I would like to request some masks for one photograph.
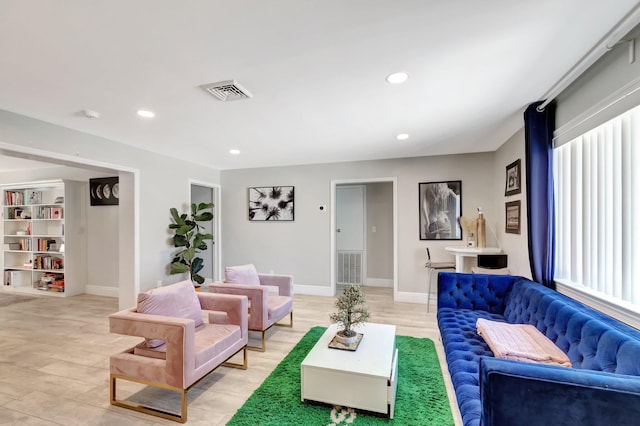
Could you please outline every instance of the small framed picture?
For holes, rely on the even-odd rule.
[[[90,198],[90,205],[92,206],[119,205],[119,177],[98,178],[93,178],[89,180]]]
[[[506,166],[506,175],[505,192],[505,196],[515,195],[521,193],[521,160],[519,159]]]
[[[521,211],[521,200],[514,201],[505,203],[505,232],[507,233],[520,234],[520,227],[521,219],[520,221]]]
[[[248,190],[248,204],[249,221],[294,221],[294,186],[272,186],[270,187],[250,187]]]

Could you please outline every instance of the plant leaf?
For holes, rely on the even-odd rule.
[[[175,262],[171,264],[170,274],[177,274],[187,272],[189,271],[189,267],[187,264],[180,262]]]
[[[196,281],[199,284],[203,284],[204,280],[204,277],[203,277],[198,274],[192,273],[191,275],[192,281]]]
[[[191,247],[183,251],[183,258],[188,262],[192,262],[193,259],[195,255],[195,248],[193,247]]]
[[[195,221],[200,222],[207,221],[211,221],[213,218],[213,214],[210,212],[204,212],[199,215],[195,216],[194,217]]]
[[[174,247],[183,247],[187,246],[188,242],[184,235],[174,235],[173,239],[174,245]]]
[[[199,211],[206,209],[213,208],[214,204],[212,203],[200,203],[197,208],[198,212]]]
[[[201,270],[202,270],[204,266],[204,262],[202,258],[196,257],[192,260],[191,267],[191,272],[192,274],[196,274]]]

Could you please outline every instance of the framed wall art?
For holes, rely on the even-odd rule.
[[[506,166],[505,196],[515,195],[521,193],[521,160],[519,159]]]
[[[520,234],[521,212],[521,200],[509,202],[505,203],[505,232],[507,233]]]
[[[251,187],[248,189],[249,207],[249,221],[294,221],[294,186],[271,186],[269,187]]]
[[[461,181],[447,181],[419,183],[419,230],[420,240],[462,240],[462,230],[458,221],[462,211],[461,200],[462,194]]]
[[[119,177],[108,177],[106,178],[94,178],[89,180],[90,198],[90,206],[119,205]]]

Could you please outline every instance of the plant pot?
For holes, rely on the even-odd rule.
[[[358,334],[356,333],[355,332],[353,336],[345,336],[344,334],[344,330],[337,332],[335,337],[338,342],[344,344],[344,345],[348,345],[352,344],[357,340]]]

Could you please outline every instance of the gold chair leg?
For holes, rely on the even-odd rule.
[[[243,364],[230,362],[225,362],[221,364],[223,366],[245,370],[248,368],[248,361],[247,352],[248,346],[246,345],[241,349],[243,352]],[[236,354],[232,355],[232,357],[238,353],[241,351],[237,351]]]
[[[110,404],[116,406],[158,417],[182,423],[186,423],[187,419],[187,390],[166,386],[159,386],[155,384],[140,380],[135,380],[111,374],[110,377]],[[181,393],[181,409],[179,415],[174,413],[169,412],[151,407],[122,400],[118,400],[116,396],[116,379],[118,378],[143,384],[148,386],[152,386],[176,391]]]
[[[248,346],[249,350],[261,352],[265,352],[266,348],[266,342],[265,338],[266,332],[271,326],[265,330],[261,331],[261,345],[260,347],[252,346]],[[282,324],[277,322],[273,324],[272,325],[272,326],[276,326],[292,328],[293,326],[293,312],[292,310],[289,314],[290,317],[289,324]],[[256,330],[249,330],[252,331],[258,331]]]
[[[291,311],[290,314],[290,319],[289,324],[286,324],[276,323],[273,325],[278,326],[292,328],[293,326],[293,311]]]
[[[248,349],[252,351],[263,352],[265,352],[266,348],[266,343],[265,336],[266,330],[262,330],[264,331],[261,331],[261,346],[258,347],[254,346],[248,346]]]

